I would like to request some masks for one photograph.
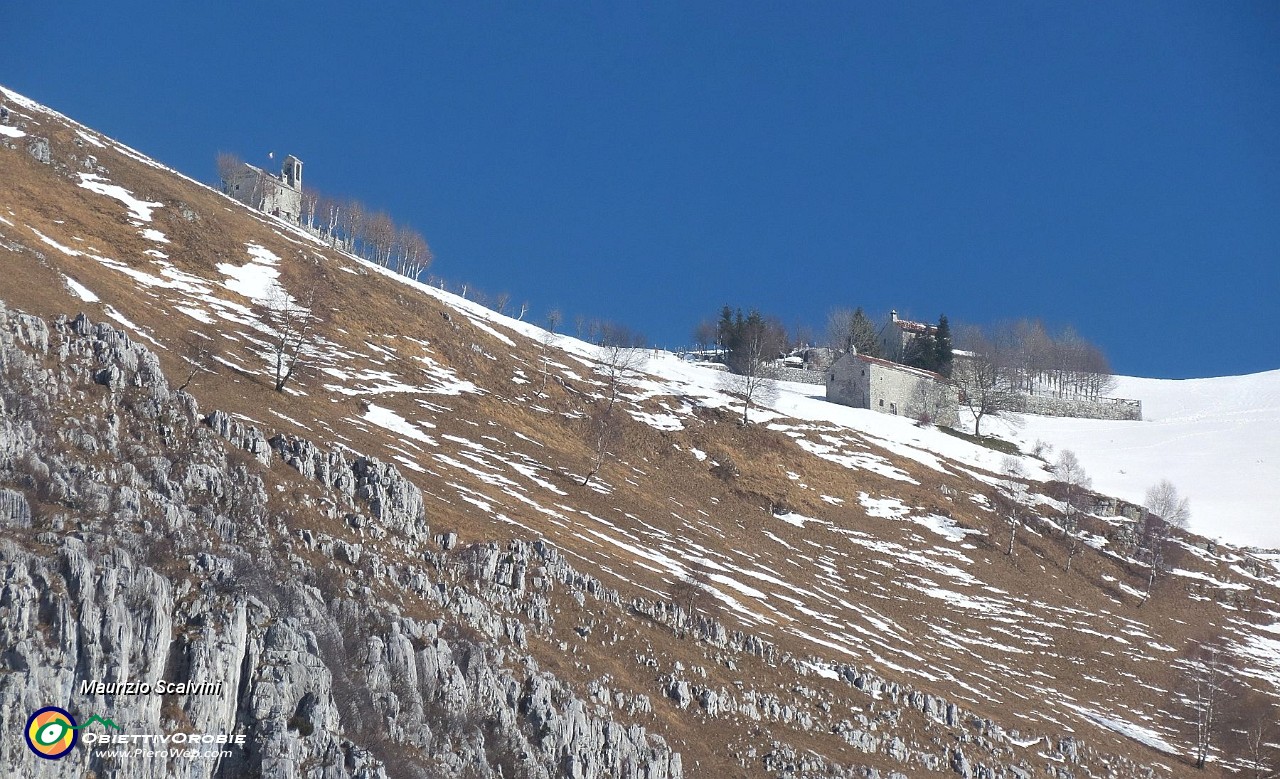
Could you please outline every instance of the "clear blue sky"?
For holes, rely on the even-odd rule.
[[[438,256],[432,272],[531,302],[535,319],[551,308],[623,321],[667,347],[686,343],[694,322],[728,302],[820,326],[833,306],[854,306],[975,322],[1026,316],[1075,327],[1104,347],[1121,373],[1176,377],[1245,373],[1280,366],[1280,2],[1224,3],[466,3],[0,3],[0,81],[200,179],[212,180],[214,154],[222,148],[263,163],[268,150],[303,158],[307,184],[364,201],[423,231]]]

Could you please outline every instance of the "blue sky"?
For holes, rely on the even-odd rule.
[[[977,323],[1026,316],[1075,327],[1103,347],[1121,373],[1178,378],[1280,369],[1280,4],[1274,3],[490,3],[205,3],[0,4],[0,82],[206,181],[218,149],[264,163],[267,152],[294,153],[306,162],[306,184],[361,200],[422,231],[438,256],[431,272],[530,302],[535,320],[550,309],[623,321],[665,347],[685,344],[695,323],[728,302],[820,328],[830,308],[848,305]]]

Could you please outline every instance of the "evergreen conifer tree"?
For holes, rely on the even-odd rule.
[[[947,317],[943,314],[939,319],[935,336],[933,340],[934,354],[934,370],[943,376],[950,377],[952,372],[953,356],[953,349],[951,331]]]

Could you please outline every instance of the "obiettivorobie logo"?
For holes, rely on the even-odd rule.
[[[25,740],[31,751],[41,758],[53,760],[59,759],[69,753],[77,743],[79,731],[94,723],[100,723],[110,729],[121,730],[114,721],[93,715],[84,724],[78,724],[69,712],[59,707],[49,706],[35,711],[29,719],[25,731]]]
[[[96,755],[118,759],[165,757],[198,760],[216,760],[230,756],[232,747],[244,748],[247,736],[242,733],[204,733],[180,731],[160,734],[127,733],[111,719],[93,715],[80,725],[66,709],[47,705],[33,713],[27,721],[24,736],[29,749],[40,758],[54,760],[64,757],[81,741],[80,731],[95,723],[103,725],[108,732],[86,732],[82,741],[94,749]]]

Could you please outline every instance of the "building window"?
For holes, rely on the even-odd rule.
[[[890,406],[890,413],[896,415],[897,413],[896,403],[891,403]]]
[[[880,407],[884,407],[884,400],[882,399],[879,400],[879,405]]]

